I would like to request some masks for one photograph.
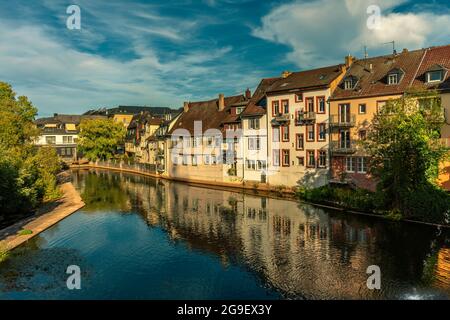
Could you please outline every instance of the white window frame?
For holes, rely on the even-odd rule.
[[[395,73],[392,73],[388,75],[388,84],[391,85],[398,85],[399,83],[399,74]],[[395,80],[395,81],[392,80],[396,79]]]

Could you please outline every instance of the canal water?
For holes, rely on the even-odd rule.
[[[412,224],[388,222],[384,220],[332,212],[295,202],[221,190],[215,190],[128,174],[102,171],[74,171],[73,179],[87,206],[46,231],[12,253],[9,259],[0,264],[0,299],[450,299],[450,234],[436,228]],[[79,266],[81,273],[81,290],[68,290],[66,283],[68,277],[67,268],[72,265]],[[381,290],[370,290],[367,286],[367,268],[373,265],[379,266],[381,273]]]

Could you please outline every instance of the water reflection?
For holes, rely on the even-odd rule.
[[[392,298],[450,298],[450,272],[449,235],[440,230],[422,226],[387,222],[376,219],[341,215],[291,201],[267,198],[233,192],[200,188],[172,182],[119,173],[93,172],[80,171],[74,173],[75,182],[80,189],[87,206],[85,211],[94,212],[110,209],[122,212],[138,212],[149,226],[162,228],[174,245],[181,243],[187,244],[191,250],[219,257],[223,266],[240,265],[258,276],[263,284],[289,298],[327,299]],[[382,272],[382,291],[369,291],[366,286],[366,268],[370,265],[379,265]]]

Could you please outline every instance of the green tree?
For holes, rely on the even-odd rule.
[[[32,209],[43,201],[52,199],[58,196],[56,184],[56,174],[60,169],[59,160],[54,150],[36,148],[33,143],[39,134],[39,130],[34,124],[34,119],[37,114],[37,110],[27,98],[22,96],[17,98],[15,93],[9,84],[0,82],[0,200],[0,214],[19,213]]]
[[[389,101],[386,105],[374,118],[366,140],[363,145],[371,157],[370,163],[371,173],[379,180],[378,191],[383,197],[385,206],[407,217],[423,218],[435,221],[443,221],[450,210],[450,197],[436,186],[436,182],[440,163],[448,157],[449,151],[440,141],[440,132],[443,122],[443,109],[440,98],[436,92],[411,92],[398,99]]]
[[[90,120],[85,120],[80,124],[79,149],[87,159],[91,161],[100,160],[105,160],[113,158],[117,151],[117,149],[124,141],[126,133],[126,130],[122,124],[114,122],[112,119],[88,119]]]

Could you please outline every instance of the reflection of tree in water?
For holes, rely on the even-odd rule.
[[[42,293],[41,297],[47,294],[51,295],[52,292],[67,291],[66,281],[69,275],[65,273],[69,265],[78,265],[81,269],[81,277],[84,280],[89,278],[89,267],[85,260],[76,249],[56,248],[40,248],[38,242],[31,240],[26,247],[16,249],[7,260],[0,264],[0,297],[2,292],[37,292]]]
[[[84,173],[84,184],[81,190],[81,196],[86,205],[83,211],[89,212],[113,210],[125,211],[129,210],[129,196],[125,191],[123,187],[123,182],[119,175],[115,174],[110,174],[103,172],[95,174],[89,173]]]
[[[203,189],[177,183],[125,175],[120,175],[122,185],[121,192],[127,195],[133,210],[139,212],[149,225],[162,228],[174,243],[182,240],[189,248],[218,256],[225,266],[231,263],[243,265],[262,279],[261,284],[268,284],[292,298],[306,297],[375,298],[365,287],[367,266],[374,264],[382,266],[383,278],[386,289],[380,296],[389,298],[397,294],[399,289],[420,285],[426,277],[427,269],[432,276],[437,262],[431,241],[436,240],[436,248],[442,248],[442,239],[448,239],[448,235],[437,237],[435,229],[414,225],[394,223],[368,217],[362,217],[351,214],[330,212],[307,205],[300,205],[290,202],[256,197],[233,192]],[[433,286],[433,281],[428,279],[429,286]]]

